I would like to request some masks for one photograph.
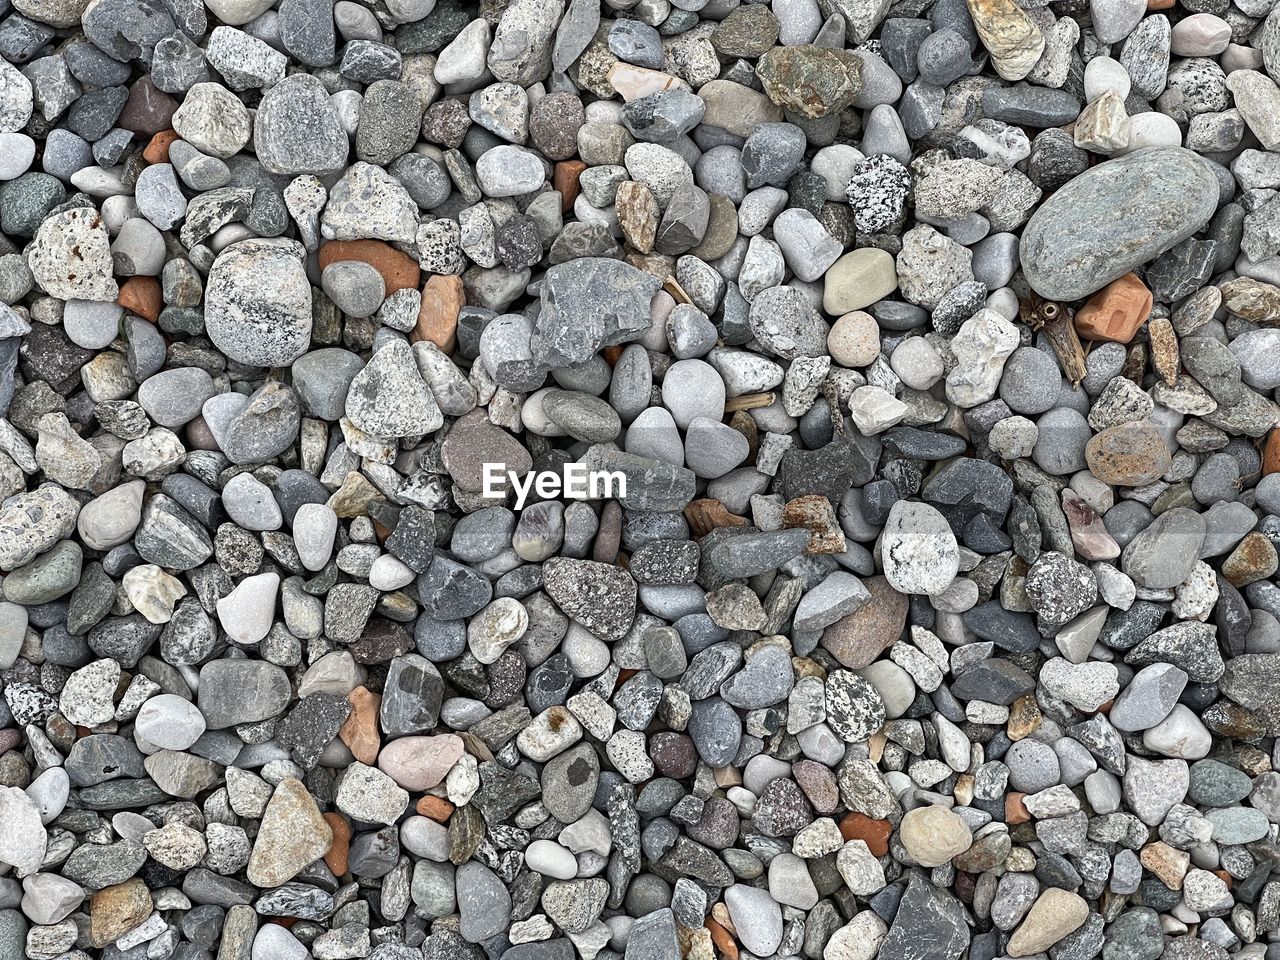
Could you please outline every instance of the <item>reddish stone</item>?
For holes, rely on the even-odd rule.
[[[332,830],[333,842],[329,851],[323,858],[326,865],[335,877],[342,878],[348,871],[349,848],[352,831],[350,825],[342,815],[332,812],[321,814]]]
[[[718,950],[729,960],[738,960],[739,954],[738,947],[732,936],[726,929],[713,919],[709,917],[705,920],[705,926],[709,930],[713,942]]]
[[[144,159],[150,164],[167,163],[169,158],[169,146],[179,138],[175,130],[167,129],[155,134],[143,151]]]
[[[1274,427],[1269,434],[1263,451],[1262,473],[1267,474],[1280,472],[1280,427]]]
[[[839,828],[844,841],[856,839],[863,840],[872,854],[877,857],[885,856],[888,852],[890,838],[894,828],[889,821],[874,819],[858,812],[851,812],[840,821]]]
[[[339,730],[339,737],[352,753],[355,758],[366,765],[373,765],[376,761],[381,745],[378,724],[378,714],[382,697],[361,686],[354,689],[348,696],[352,711]]]
[[[1005,798],[1005,822],[1010,825],[1021,824],[1029,821],[1031,816],[1023,801],[1025,794],[1018,792],[1009,792]]]
[[[579,191],[579,176],[588,166],[580,160],[568,160],[556,163],[554,167],[552,183],[554,188],[561,194],[562,211],[566,212],[571,209]]]
[[[466,301],[463,283],[460,277],[449,275],[433,275],[426,282],[422,290],[422,300],[416,325],[411,334],[411,342],[430,341],[446,354],[452,354],[456,347],[456,328],[459,314]]]
[[[1092,296],[1076,314],[1075,323],[1078,334],[1084,340],[1103,340],[1127,344],[1132,340],[1138,329],[1150,316],[1153,300],[1151,292],[1134,273],[1129,273],[1112,282]]]
[[[446,823],[455,809],[452,803],[441,797],[426,795],[417,801],[415,809],[418,814],[440,823]]]
[[[118,304],[133,313],[155,323],[163,306],[161,285],[155,277],[143,276],[134,276],[126,280],[119,288]]]
[[[364,262],[374,267],[382,275],[388,296],[402,289],[418,287],[421,272],[415,260],[382,241],[369,239],[351,241],[329,241],[319,249],[318,260],[321,269],[334,262],[352,260]]]

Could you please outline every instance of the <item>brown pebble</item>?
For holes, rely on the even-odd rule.
[[[1274,427],[1270,432],[1264,447],[1262,462],[1262,474],[1267,474],[1280,472],[1280,427]]]
[[[443,798],[430,795],[425,795],[416,802],[415,809],[418,814],[439,823],[447,823],[455,808],[452,803]]]
[[[874,819],[858,812],[851,812],[841,819],[839,826],[842,837],[845,841],[859,839],[866,843],[868,850],[876,857],[884,856],[888,853],[889,841],[893,831],[893,826],[889,821]]]
[[[117,127],[148,137],[172,127],[172,118],[179,105],[177,100],[157,88],[149,76],[144,75],[132,85],[124,106],[116,122]]]
[[[1134,273],[1128,273],[1109,284],[1091,296],[1075,317],[1076,328],[1082,340],[1104,340],[1127,344],[1131,342],[1138,329],[1149,317],[1153,301],[1151,292]]]
[[[705,920],[705,926],[709,930],[713,942],[718,950],[729,960],[738,960],[739,954],[738,947],[732,936],[726,929],[713,919],[709,917]]]
[[[1007,724],[1006,733],[1010,740],[1015,742],[1028,736],[1036,730],[1041,724],[1043,717],[1035,701],[1034,695],[1029,694],[1019,698],[1012,704]]]
[[[155,277],[145,276],[136,276],[128,278],[119,288],[118,304],[133,313],[155,323],[163,306],[162,290],[159,282]]]
[[[446,354],[452,354],[456,347],[456,331],[459,314],[466,301],[462,279],[456,276],[444,275],[434,275],[427,280],[423,287],[421,305],[416,325],[410,336],[411,342],[430,341]]]
[[[1233,586],[1240,588],[1257,581],[1271,577],[1277,570],[1278,560],[1276,548],[1264,534],[1254,531],[1245,536],[1223,563],[1222,574]]]
[[[678,779],[682,779],[693,776],[697,769],[698,755],[693,740],[685,733],[665,731],[652,734],[649,741],[649,754],[659,775]]]
[[[156,164],[167,163],[169,158],[169,146],[178,139],[178,134],[173,129],[166,129],[155,134],[143,151],[143,157],[150,164]]]
[[[321,270],[331,263],[348,260],[361,261],[374,267],[383,278],[387,296],[405,288],[416,288],[420,279],[421,271],[415,260],[382,241],[370,239],[351,241],[329,241],[319,249],[318,260]]]
[[[884,650],[898,640],[905,626],[909,603],[907,597],[893,589],[885,578],[878,576],[865,579],[864,584],[871,596],[870,602],[827,627],[820,643],[845,666],[855,670],[869,666]]]
[[[811,537],[805,553],[812,554],[843,553],[847,548],[845,537],[837,519],[833,505],[825,495],[806,495],[787,502],[783,509],[783,528],[797,528],[809,530]]]
[[[322,814],[323,818],[330,827],[333,835],[333,841],[329,851],[323,858],[326,865],[335,877],[343,877],[348,871],[349,849],[352,831],[349,823],[342,815],[332,812]]]
[[[721,527],[733,527],[746,526],[748,522],[745,518],[732,514],[718,499],[702,498],[691,502],[684,510],[685,517],[696,536],[704,536],[712,530]]]
[[[554,189],[561,194],[561,200],[562,212],[567,212],[572,208],[580,190],[579,183],[579,176],[588,166],[580,160],[567,160],[556,163],[554,167],[552,184]]]
[[[94,947],[103,947],[140,925],[153,911],[153,903],[151,892],[143,881],[137,877],[121,883],[106,887],[94,894],[90,902],[89,917],[89,938]]]
[[[382,697],[361,686],[351,691],[347,698],[352,707],[352,711],[339,730],[339,737],[359,762],[371,766],[375,764],[381,745],[378,724],[378,713]]]
[[[1184,879],[1190,865],[1190,857],[1188,853],[1172,847],[1162,841],[1156,841],[1144,847],[1139,854],[1140,863],[1170,889],[1176,891],[1182,889]]]
[[[640,181],[624,181],[618,188],[615,203],[620,228],[626,241],[633,247],[643,253],[648,253],[653,249],[660,215],[658,204],[648,186]]]
[[[1019,824],[1027,822],[1032,818],[1023,801],[1025,794],[1017,792],[1011,792],[1005,796],[1005,823],[1010,824]]]
[[[839,790],[835,776],[829,768],[813,760],[806,759],[795,762],[792,769],[793,776],[803,792],[818,813],[826,815],[834,813],[839,804]]]
[[[1090,470],[1098,480],[1111,485],[1134,487],[1144,486],[1160,478],[1169,468],[1172,457],[1159,432],[1152,425],[1142,422],[1130,422],[1107,428],[1091,438],[1086,446],[1086,460]]]

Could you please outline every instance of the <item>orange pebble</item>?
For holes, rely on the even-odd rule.
[[[339,731],[338,736],[357,760],[367,765],[375,764],[381,745],[378,724],[378,715],[382,697],[360,685],[347,695],[353,709]]]
[[[1175,0],[1147,0],[1147,11],[1151,12],[1169,9],[1175,5]]]
[[[1010,792],[1005,799],[1005,823],[1010,824],[1019,824],[1030,821],[1030,814],[1023,802],[1025,794],[1018,792]]]
[[[710,932],[713,943],[730,960],[737,960],[739,953],[738,948],[731,934],[723,926],[708,916],[705,921],[705,926]]]
[[[587,168],[585,163],[579,160],[571,160],[555,163],[552,182],[554,187],[561,195],[562,212],[571,209],[579,193],[579,176]]]
[[[159,282],[155,277],[145,276],[133,276],[120,285],[118,303],[127,310],[155,324],[163,307],[162,290]]]
[[[439,823],[447,822],[455,808],[452,803],[443,798],[430,795],[425,795],[417,801],[415,809],[418,814],[429,818]]]
[[[352,260],[364,262],[374,267],[382,276],[388,296],[402,289],[417,287],[422,272],[415,260],[382,241],[369,239],[351,241],[329,241],[319,249],[318,260],[321,269],[334,262]]]
[[[348,872],[348,859],[351,834],[351,827],[345,818],[337,813],[329,812],[321,815],[331,828],[333,835],[333,843],[328,853],[323,858],[326,865],[335,876],[340,878]]]
[[[417,321],[410,338],[412,342],[430,341],[447,354],[452,354],[456,347],[456,331],[459,313],[466,302],[464,286],[461,277],[449,275],[433,275],[423,285],[421,304]]]
[[[1264,448],[1263,456],[1262,471],[1265,474],[1280,472],[1280,427],[1274,427],[1270,432]]]
[[[889,841],[893,828],[891,822],[871,818],[859,812],[850,812],[840,822],[839,827],[842,837],[845,841],[860,839],[865,842],[869,851],[876,857],[885,856],[888,852]]]
[[[1138,329],[1149,317],[1153,302],[1152,293],[1134,273],[1129,273],[1113,281],[1091,296],[1075,317],[1076,330],[1082,339],[1111,341],[1126,344],[1132,340]]]
[[[151,164],[168,163],[170,145],[179,138],[175,130],[169,129],[155,133],[143,151],[144,159]]]

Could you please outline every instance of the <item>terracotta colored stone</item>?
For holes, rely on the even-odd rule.
[[[732,936],[724,927],[709,916],[705,922],[705,926],[710,932],[712,940],[718,950],[729,960],[738,960],[739,953],[737,945]]]
[[[333,835],[333,841],[329,851],[323,858],[326,865],[335,876],[341,878],[347,873],[348,869],[350,840],[352,831],[349,823],[342,815],[333,812],[323,813],[323,818],[331,828]]]
[[[556,163],[554,167],[552,183],[554,188],[561,194],[562,211],[566,212],[571,209],[579,191],[579,176],[586,168],[586,164],[579,160],[569,160]]]
[[[861,669],[876,660],[881,652],[897,641],[905,626],[908,609],[908,598],[893,589],[885,578],[877,576],[864,579],[864,584],[872,596],[869,602],[825,629],[820,643],[845,666],[851,669]]]
[[[318,258],[321,269],[334,262],[349,260],[362,261],[374,267],[383,278],[388,296],[402,289],[416,288],[420,280],[421,271],[415,260],[382,241],[370,239],[351,241],[331,241],[324,244],[319,251]]]
[[[162,290],[159,282],[155,277],[145,276],[135,276],[129,278],[119,286],[118,303],[127,310],[155,324],[163,305]]]
[[[371,766],[375,764],[381,745],[378,724],[378,714],[382,697],[362,686],[355,688],[347,697],[352,706],[352,711],[339,730],[339,737],[359,762]]]
[[[1137,330],[1149,317],[1153,301],[1152,293],[1133,272],[1114,280],[1101,290],[1091,296],[1075,317],[1076,328],[1082,340],[1104,340],[1127,344],[1132,340]]]
[[[144,159],[151,164],[168,163],[169,146],[179,138],[175,130],[169,129],[160,131],[153,136],[143,152]]]
[[[839,826],[842,837],[845,841],[859,839],[865,842],[869,851],[876,857],[886,856],[893,827],[889,821],[874,819],[858,812],[851,812],[840,821]]]
[[[1267,474],[1280,472],[1280,427],[1274,427],[1269,434],[1263,452],[1262,473]]]
[[[142,879],[134,878],[122,883],[106,887],[94,894],[90,902],[90,937],[93,947],[104,947],[144,922],[153,910],[153,901],[150,891]]]
[[[1175,5],[1175,0],[1148,0],[1146,8],[1148,12],[1153,12],[1170,9]]]
[[[430,795],[425,795],[416,802],[415,809],[418,814],[429,818],[439,823],[446,823],[455,809],[452,803],[443,798]]]
[[[417,323],[411,334],[411,342],[430,341],[447,354],[452,354],[456,347],[456,331],[459,312],[466,303],[463,283],[461,277],[448,275],[433,275],[426,282],[422,291],[422,299]]]
[[[1017,792],[1009,792],[1005,798],[1005,822],[1010,825],[1028,822],[1031,816],[1023,801],[1025,794]]]

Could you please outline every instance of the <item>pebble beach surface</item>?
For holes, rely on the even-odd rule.
[[[1263,0],[0,0],[0,960],[1280,960],[1280,5]]]

